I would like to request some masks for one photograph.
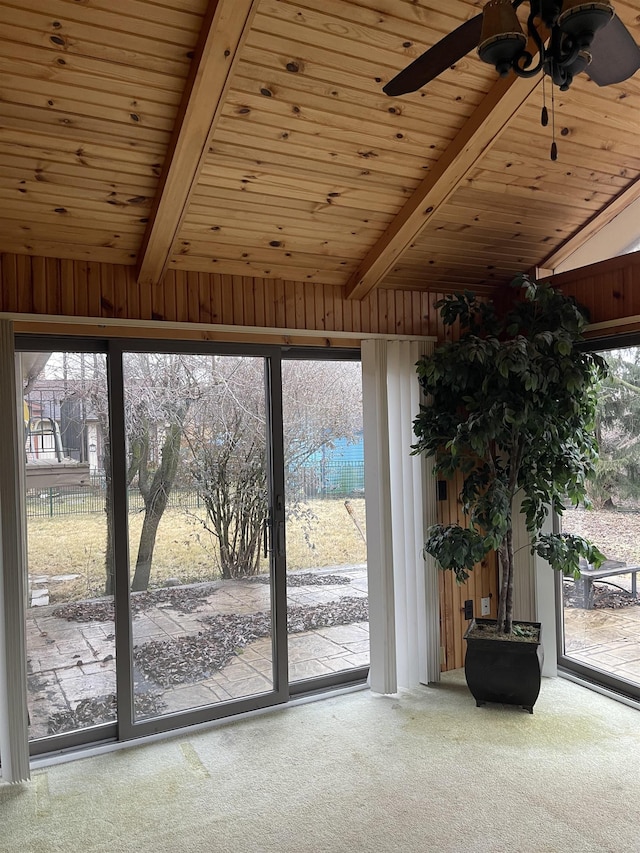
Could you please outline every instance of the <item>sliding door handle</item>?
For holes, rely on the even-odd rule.
[[[276,553],[278,557],[284,556],[285,536],[285,530],[284,521],[279,521],[276,525]]]

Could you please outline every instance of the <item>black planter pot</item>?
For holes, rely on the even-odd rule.
[[[497,624],[496,620],[486,619],[474,619],[465,633],[467,644],[465,660],[465,673],[467,684],[478,706],[491,702],[518,705],[531,713],[540,691],[543,650],[540,642],[527,642],[515,639],[503,640],[482,637],[483,631]],[[537,627],[539,637],[540,623],[519,621],[517,625]]]

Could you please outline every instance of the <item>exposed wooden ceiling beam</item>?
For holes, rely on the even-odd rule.
[[[640,179],[636,179],[626,189],[621,192],[602,210],[591,218],[588,223],[571,237],[540,264],[541,268],[552,273],[555,268],[563,262],[634,202],[640,198]]]
[[[207,153],[209,141],[220,112],[228,82],[253,19],[259,0],[211,0],[203,25],[181,102],[150,218],[139,254],[138,265],[138,282],[158,283],[165,273],[174,241],[179,230],[192,192]]]
[[[403,253],[407,250],[429,221],[465,178],[480,158],[496,142],[511,120],[541,81],[542,75],[527,79],[513,75],[499,79],[479,105],[433,168],[366,256],[348,282],[346,288],[347,297],[361,299],[378,285]]]

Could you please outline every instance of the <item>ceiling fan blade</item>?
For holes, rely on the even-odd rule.
[[[614,16],[608,24],[596,33],[590,49],[592,60],[585,72],[599,87],[622,82],[634,75],[640,67],[640,48],[629,31],[618,17]]]
[[[483,15],[481,13],[463,24],[429,49],[410,64],[383,87],[383,91],[388,95],[395,96],[401,95],[418,90],[463,57],[479,44],[481,36]]]

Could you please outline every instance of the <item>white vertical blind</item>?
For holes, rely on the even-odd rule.
[[[535,560],[531,553],[531,537],[526,528],[526,520],[521,511],[521,501],[517,500],[513,517],[514,574],[515,578],[514,591],[514,618],[527,621],[532,621],[536,619],[536,583],[534,566]]]
[[[561,604],[556,610],[556,583],[557,573],[553,570],[548,562],[536,554],[531,559],[534,568],[535,582],[535,619],[542,623],[541,640],[544,651],[542,675],[546,677],[556,677],[557,673],[558,647],[557,625],[562,616],[562,609]],[[554,533],[554,520],[551,512],[542,527],[541,533]]]
[[[21,394],[21,378],[16,367],[13,339],[13,325],[10,321],[0,320],[0,447],[0,747],[1,777],[4,782],[18,782],[29,778],[25,619],[26,570],[22,484],[24,474],[22,453],[24,448],[22,414],[17,405],[19,386]]]
[[[436,520],[435,487],[429,467],[423,458],[410,455],[413,441],[413,421],[419,409],[420,394],[415,365],[420,356],[433,346],[427,341],[369,340],[362,343],[364,429],[371,647],[370,686],[379,693],[391,693],[400,688],[439,680],[439,604],[437,570],[432,560],[425,561],[422,552],[426,528]]]
[[[397,684],[394,602],[393,553],[391,530],[391,504],[387,385],[387,354],[385,341],[371,340],[362,342],[363,400],[365,478],[370,644],[370,685],[373,690],[383,694],[396,692]]]

